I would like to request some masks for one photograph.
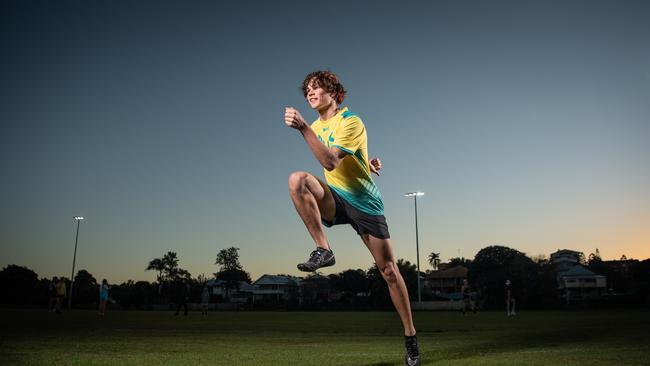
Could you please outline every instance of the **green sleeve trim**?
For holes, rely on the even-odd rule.
[[[338,148],[347,153],[351,155],[354,155],[354,152],[350,150],[339,145],[332,145],[332,147],[334,147]]]

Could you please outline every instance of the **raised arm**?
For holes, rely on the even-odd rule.
[[[319,162],[326,170],[330,171],[336,168],[348,153],[336,147],[329,148],[322,143],[298,111],[290,106],[285,109],[285,124],[290,127],[295,129],[300,132],[314,155]]]

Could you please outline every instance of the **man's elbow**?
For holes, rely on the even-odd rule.
[[[324,167],[327,171],[331,171],[333,170],[339,165],[340,161],[340,160],[335,158],[333,159],[328,159],[328,161],[323,165]]]

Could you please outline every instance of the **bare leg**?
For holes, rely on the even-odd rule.
[[[305,172],[294,172],[289,177],[288,183],[290,195],[296,209],[307,229],[317,246],[326,249],[330,249],[321,221],[321,217],[329,221],[335,216],[335,206],[334,199],[330,191],[328,186],[313,176]]]
[[[407,336],[412,336],[416,334],[411,311],[408,292],[404,280],[400,273],[395,260],[390,239],[380,239],[367,234],[363,234],[362,239],[370,251],[380,271],[388,286],[391,299],[398,313],[404,328],[404,334]]]

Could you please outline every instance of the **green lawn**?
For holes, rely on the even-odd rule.
[[[75,311],[57,315],[35,310],[0,310],[0,365],[139,365],[312,365],[316,366],[345,365],[386,366],[403,364],[403,342],[400,325],[394,312],[216,312],[204,317],[195,312],[186,317],[166,312],[132,312],[112,311],[102,320],[93,311]],[[458,313],[444,312],[419,312],[415,314],[424,365],[650,365],[650,311],[566,312],[553,312],[523,312],[512,318],[500,312],[489,312],[464,317]]]

